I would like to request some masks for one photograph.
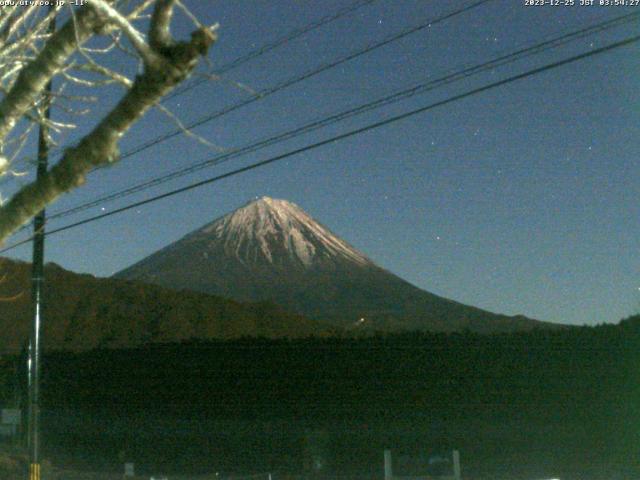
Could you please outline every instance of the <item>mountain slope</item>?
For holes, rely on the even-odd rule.
[[[189,289],[223,296],[242,301],[271,301],[293,312],[348,329],[459,331],[466,329],[484,333],[529,329],[547,324],[520,317],[498,315],[449,300],[419,289],[391,273],[377,266],[373,261],[322,226],[297,206],[287,201],[263,197],[210,223],[117,274],[119,278],[133,279],[176,289]]]
[[[326,335],[332,333],[330,329],[268,303],[240,304],[234,301],[196,292],[179,292],[156,286],[121,280],[97,278],[67,271],[54,264],[48,264],[45,269],[45,319],[43,324],[45,349],[85,350],[97,347],[114,348],[129,347],[149,343],[232,338],[245,336],[284,337],[305,337],[311,335]],[[18,352],[27,338],[30,322],[30,264],[1,258],[0,265],[4,279],[0,286],[0,352]]]

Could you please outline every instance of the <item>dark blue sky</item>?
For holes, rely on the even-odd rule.
[[[71,270],[108,276],[204,224],[262,194],[292,201],[383,266],[427,291],[493,311],[573,324],[611,323],[640,310],[639,240],[640,154],[640,46],[635,44],[489,91],[393,124],[160,202],[48,238],[46,258]],[[392,43],[197,128],[196,132],[224,149],[232,149],[427,80],[570,31],[633,11],[639,8],[566,6],[527,7],[524,0],[497,0]],[[235,81],[257,92],[410,27],[472,3],[461,1],[378,1],[224,74],[223,80],[207,82],[166,103],[186,123],[250,96]],[[636,22],[392,105],[120,200],[51,223],[50,229],[334,135],[638,33]],[[345,1],[302,2],[286,1],[216,2],[186,1],[204,23],[220,22],[220,40],[209,55],[214,68],[345,6]],[[167,141],[90,176],[87,184],[49,208],[52,213],[217,154],[185,136]],[[161,114],[152,111],[123,142],[123,151],[176,127]],[[105,109],[117,97],[109,90],[96,110]],[[9,254],[27,260],[31,251],[24,246]],[[79,133],[90,127],[93,117],[85,119]],[[178,29],[185,35],[187,25],[179,20]]]

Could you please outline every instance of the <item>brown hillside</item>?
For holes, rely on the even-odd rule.
[[[301,337],[330,334],[329,329],[301,316],[289,313],[269,303],[243,304],[211,295],[185,291],[174,291],[162,287],[123,280],[98,278],[90,275],[72,273],[52,263],[46,266],[45,314],[43,343],[46,349],[84,350],[98,347],[113,348],[128,347],[147,343],[176,342],[197,339],[227,339],[245,336],[284,337]],[[0,285],[0,352],[18,352],[26,342],[30,321],[30,264],[2,258],[0,265],[4,279]]]

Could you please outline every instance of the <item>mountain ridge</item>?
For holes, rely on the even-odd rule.
[[[168,253],[180,242],[186,244],[212,238],[224,238],[223,249],[227,255],[234,255],[242,264],[264,261],[273,264],[280,264],[274,254],[287,255],[306,267],[311,267],[315,262],[338,256],[362,265],[375,265],[364,254],[333,234],[325,227],[314,220],[299,207],[293,203],[268,197],[261,197],[195,230],[143,260],[113,275],[126,278],[128,273],[132,268],[146,264],[154,255]],[[282,247],[273,252],[265,239],[269,236],[282,236]]]
[[[431,331],[455,331],[468,330],[485,333],[555,327],[556,325],[519,316],[512,317],[493,313],[424,291],[377,265],[364,254],[320,224],[298,206],[288,201],[262,197],[195,230],[175,242],[116,274],[116,277],[158,284],[168,288],[187,289],[218,295],[241,301],[270,301],[290,311],[318,321],[348,329],[364,328],[386,331],[420,330]]]
[[[336,335],[336,331],[301,316],[285,311],[280,307],[267,303],[242,304],[235,301],[193,291],[177,291],[158,286],[70,272],[55,264],[46,264],[45,271],[43,339],[45,350],[67,350],[78,351],[96,348],[126,348],[155,343],[177,343],[194,340],[231,339],[244,337],[291,338]],[[31,264],[24,262],[0,258],[4,279],[0,287],[0,323],[0,353],[17,353],[25,346],[31,320],[30,286]]]

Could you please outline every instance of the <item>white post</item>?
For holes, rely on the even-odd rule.
[[[124,464],[124,476],[127,477],[131,477],[135,476],[135,474],[134,463],[128,462]]]
[[[387,449],[385,450],[384,451],[384,479],[387,480],[393,480],[392,461],[391,451]]]
[[[460,454],[458,450],[453,450],[453,467],[454,479],[457,480],[461,480],[461,473],[460,458]]]

